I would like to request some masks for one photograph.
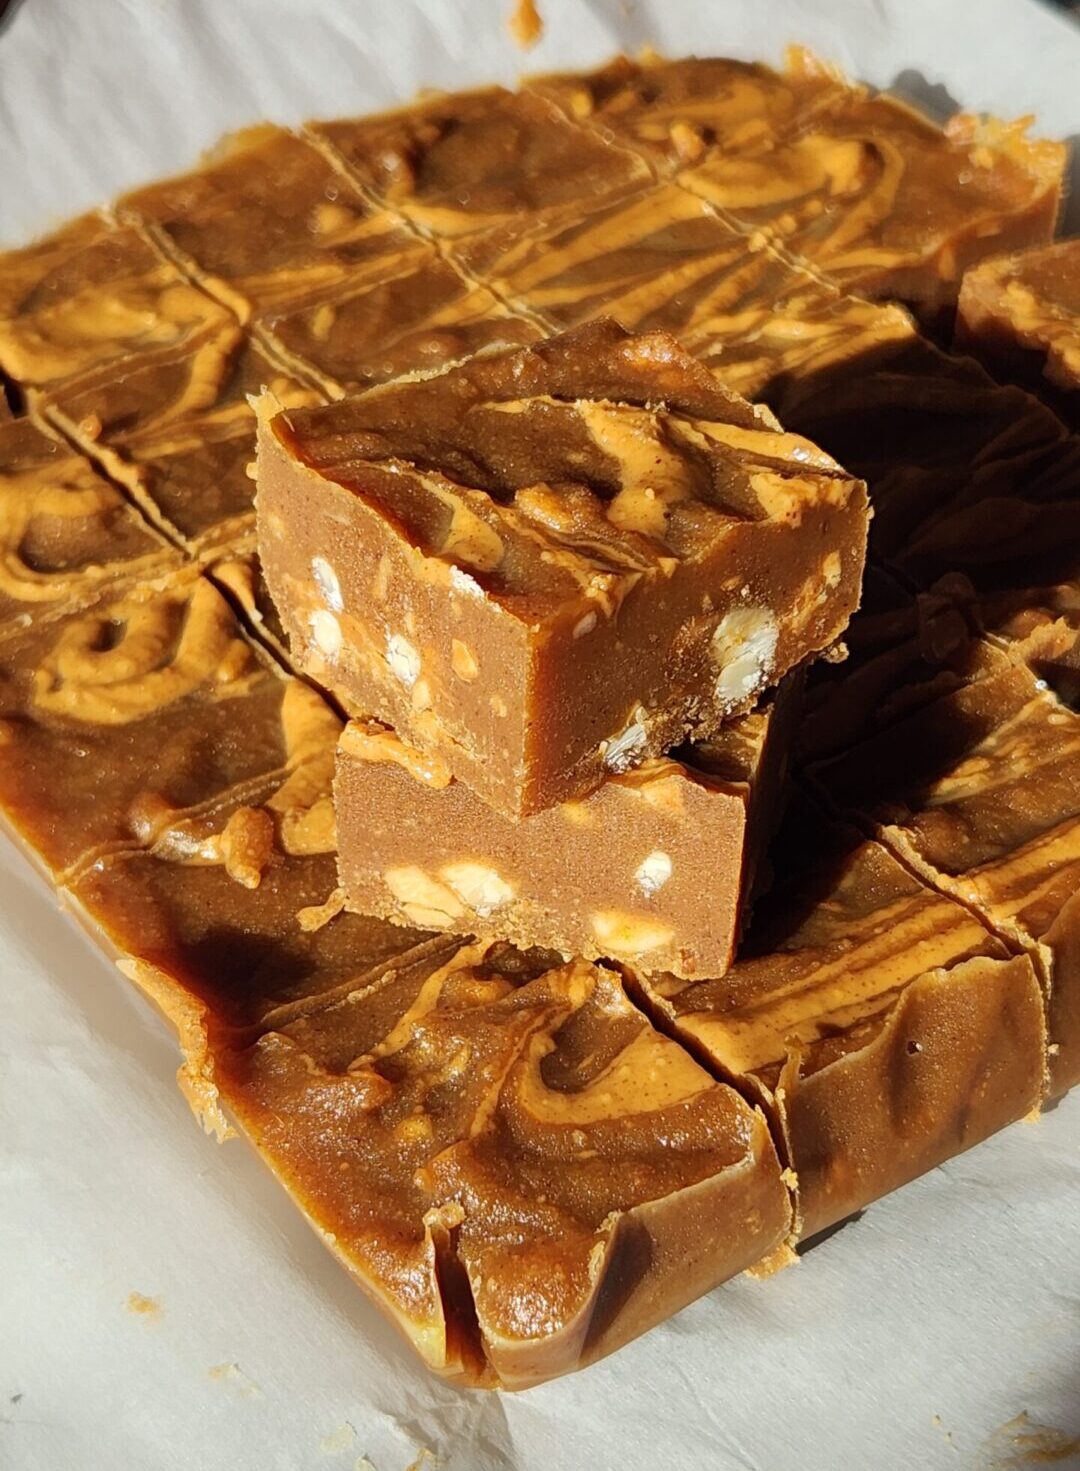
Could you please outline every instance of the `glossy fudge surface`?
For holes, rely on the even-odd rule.
[[[788,753],[801,695],[801,676],[791,675],[763,709],[727,722],[712,741],[648,760],[633,771],[611,777],[592,793],[515,822],[498,815],[451,775],[444,763],[405,745],[393,731],[363,721],[352,722],[340,740],[335,788],[341,880],[351,907],[402,922],[466,933],[476,930],[523,946],[539,945],[592,958],[615,956],[652,968],[699,976],[727,970],[752,892],[757,866],[782,807]],[[709,853],[710,883],[701,885],[701,854]]]
[[[785,434],[770,415],[725,390],[666,334],[632,336],[602,321],[515,353],[482,356],[445,374],[394,384],[330,407],[277,414],[265,403],[258,459],[260,548],[263,565],[301,667],[332,686],[354,710],[389,723],[411,744],[440,756],[481,798],[508,816],[526,815],[579,795],[687,738],[706,739],[798,663],[837,638],[858,598],[867,521],[865,488],[807,441]]]
[[[638,982],[669,1028],[723,1073],[748,1085],[775,1117],[799,1184],[800,1233],[810,1236],[1036,1107],[1044,1087],[1045,1033],[1042,998],[1031,960],[1015,956],[970,910],[930,888],[879,844],[817,817],[800,836],[786,828],[777,885],[757,909],[734,968],[719,979],[691,982],[657,975]]]

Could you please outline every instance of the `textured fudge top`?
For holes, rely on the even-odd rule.
[[[274,432],[302,464],[366,497],[430,557],[442,559],[505,607],[534,622],[583,594],[612,604],[644,574],[669,575],[676,565],[711,550],[743,522],[798,523],[805,509],[824,503],[843,507],[862,487],[809,441],[783,433],[771,414],[729,392],[664,333],[631,337],[611,322],[600,322],[523,350],[480,357],[436,377],[397,383],[340,404],[288,413],[274,420]]]

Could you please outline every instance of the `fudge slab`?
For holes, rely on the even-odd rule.
[[[1023,666],[1010,664],[1000,671],[951,691],[814,770],[814,777],[835,804],[876,821],[885,839],[943,888],[986,917],[999,933],[1034,958],[1047,992],[1051,1091],[1060,1094],[1080,1079],[1080,718],[1064,707]]]
[[[336,691],[354,711],[389,724],[411,745],[436,754],[483,800],[511,818],[541,811],[687,739],[704,740],[796,665],[837,638],[859,597],[867,519],[866,488],[806,441],[784,434],[772,416],[730,393],[665,334],[632,336],[602,321],[515,353],[480,357],[438,376],[393,384],[329,407],[277,414],[264,402],[258,454],[259,543],[263,568],[301,668]]]
[[[121,966],[174,1020],[185,1051],[181,1085],[206,1128],[226,1137],[236,1119],[331,1249],[435,1371],[467,1383],[521,1388],[596,1360],[728,1277],[783,1247],[791,1227],[790,1197],[763,1115],[711,1076],[629,1002],[616,974],[544,954],[421,936],[358,914],[338,914],[321,925],[306,919],[333,881],[333,854],[276,852],[254,892],[243,889],[205,855],[209,833],[225,812],[165,834],[152,852],[105,856],[70,886],[69,899],[126,956]]]
[[[1015,124],[958,114],[943,129],[895,98],[851,89],[814,117],[807,128],[778,145],[767,139],[756,152],[708,157],[681,180],[747,231],[761,230],[847,288],[906,300],[929,314],[955,303],[964,268],[994,252],[1049,242],[1055,229],[1067,156],[1064,143],[1026,138],[1027,119]]]
[[[965,274],[959,295],[956,324],[956,345],[979,356],[997,376],[1048,392],[1055,407],[1064,414],[1074,428],[1080,428],[1080,240],[1067,239],[1036,249],[1018,252],[983,262]]]
[[[585,798],[564,803],[516,822],[495,813],[439,762],[405,745],[393,730],[356,720],[341,735],[335,789],[341,880],[351,908],[407,923],[553,948],[566,955],[613,956],[683,975],[719,975],[728,967],[753,887],[757,864],[780,813],[791,729],[798,717],[801,675],[790,674],[763,709],[726,723],[713,741],[648,760],[632,772],[613,776]],[[708,854],[709,882],[702,884],[702,855]]]
[[[770,1112],[798,1182],[799,1233],[807,1238],[1037,1108],[1045,1090],[1045,1008],[1030,958],[1013,955],[970,910],[926,886],[879,844],[818,819],[810,840],[796,840],[797,858],[784,854],[785,874],[758,907],[735,966],[724,977],[687,983],[669,975],[637,980],[669,1030]]]

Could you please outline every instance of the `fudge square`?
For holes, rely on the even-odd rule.
[[[604,319],[522,349],[478,356],[440,375],[402,380],[329,406],[281,412],[262,398],[257,467],[259,544],[266,578],[303,671],[332,688],[352,712],[390,724],[408,744],[434,755],[489,805],[513,819],[573,798],[687,739],[705,740],[797,665],[838,638],[859,598],[868,519],[866,487],[808,441],[783,432],[772,414],[730,392],[664,332],[633,335]]]
[[[612,777],[583,799],[571,800],[515,822],[492,811],[436,758],[422,756],[388,728],[356,720],[343,733],[338,749],[335,789],[340,881],[350,908],[406,924],[468,934],[482,929],[486,936],[596,959],[612,957],[689,977],[722,974],[730,964],[760,859],[782,807],[791,730],[801,702],[801,672],[793,672],[760,709],[726,723],[715,740],[647,761],[633,771]],[[709,882],[702,883],[702,854],[708,854]]]

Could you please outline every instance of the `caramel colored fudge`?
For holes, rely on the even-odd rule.
[[[222,593],[191,569],[100,595],[98,601],[42,619],[0,641],[0,726],[4,755],[0,768],[0,802],[10,826],[52,871],[63,871],[95,852],[149,841],[177,811],[204,803],[229,788],[288,766],[305,743],[309,720],[337,723],[318,696],[298,680],[285,677],[245,636]]]
[[[990,253],[1049,242],[1055,227],[1067,154],[1063,143],[1026,138],[1027,121],[1013,124],[958,115],[942,129],[896,99],[852,89],[815,116],[808,127],[778,144],[766,137],[757,152],[710,155],[681,180],[744,229],[764,231],[850,289],[906,300],[930,312],[955,301],[964,269]]]
[[[430,236],[452,238],[503,222],[542,213],[546,216],[579,214],[605,195],[629,190],[650,181],[649,168],[635,152],[583,129],[564,118],[558,108],[540,96],[491,87],[468,93],[436,95],[387,114],[310,124],[308,132],[329,144],[355,179],[394,212]]]
[[[349,725],[339,744],[335,796],[342,885],[352,908],[407,923],[535,945],[592,958],[613,956],[684,975],[720,974],[730,962],[754,881],[755,868],[781,809],[791,727],[798,717],[800,675],[791,675],[764,709],[726,723],[712,741],[647,761],[633,771],[612,777],[585,798],[558,805],[516,822],[495,813],[437,761],[407,746],[391,730],[359,720]],[[701,854],[709,854],[710,882],[701,885]]]
[[[165,542],[147,527],[118,490],[96,472],[88,462],[23,418],[0,419],[0,636],[26,622],[29,614],[43,612],[53,606],[94,598],[105,583],[134,575],[152,575],[178,559]]]
[[[198,170],[130,192],[115,207],[122,218],[136,222],[242,321],[286,302],[298,303],[342,284],[385,276],[424,247],[408,229],[368,201],[313,145],[279,128],[264,124],[225,138]]]
[[[482,356],[441,376],[398,383],[326,408],[277,414],[265,405],[258,455],[259,554],[301,667],[339,692],[353,709],[393,726],[406,742],[437,756],[485,802],[514,818],[578,796],[687,738],[706,740],[790,669],[837,638],[858,598],[868,514],[864,487],[808,442],[784,434],[771,416],[727,391],[665,335],[630,337],[611,323],[599,323],[513,354]]]
[[[479,350],[523,345],[545,334],[529,315],[507,308],[488,287],[470,282],[432,246],[409,261],[401,272],[347,286],[297,308],[272,309],[261,316],[262,337],[272,342],[283,359],[297,363],[306,374],[315,376],[326,395],[335,399],[410,372],[438,370]]]
[[[965,274],[959,296],[956,326],[956,344],[988,363],[997,376],[1047,391],[1056,408],[1068,418],[1074,428],[1080,428],[1080,240],[1070,239],[983,262]]]
[[[1080,1080],[1080,978],[1077,888],[1080,865],[1080,718],[1062,706],[1022,667],[1013,665],[943,696],[819,768],[814,776],[835,803],[873,817],[891,844],[1033,958],[1047,989],[1051,1087],[1058,1094]]]
[[[130,361],[193,348],[233,328],[224,308],[190,283],[131,229],[115,229],[95,216],[84,216],[27,248],[0,256],[0,369],[24,385],[54,385]]]
[[[175,1021],[186,1050],[181,1082],[207,1127],[225,1134],[227,1107],[354,1278],[399,1327],[432,1370],[467,1383],[523,1387],[598,1359],[703,1292],[783,1245],[791,1225],[789,1196],[764,1118],[660,1033],[627,1001],[617,976],[577,961],[564,966],[497,947],[423,943],[395,927],[346,913],[317,929],[300,929],[292,905],[313,901],[312,879],[327,881],[322,858],[285,859],[248,895],[211,864],[176,863],[164,853],[105,859],[74,885],[73,900],[132,955],[125,968]]]
[[[621,56],[594,72],[552,74],[529,79],[529,88],[557,103],[569,117],[599,134],[640,152],[662,176],[712,155],[729,156],[756,150],[807,126],[815,114],[843,95],[844,84],[836,73],[799,48],[790,47],[782,73],[764,65],[719,58],[667,59],[653,55],[634,60]]]
[[[1041,993],[1030,958],[1011,954],[990,928],[962,905],[932,890],[878,844],[816,820],[811,843],[803,836],[795,857],[784,850],[785,875],[758,908],[733,970],[719,980],[684,981],[659,975],[639,982],[669,1030],[770,1112],[798,1183],[799,1233],[809,1237],[1036,1108],[1044,1092],[1045,1028]]]
[[[126,486],[149,520],[192,550],[200,551],[254,531],[254,482],[250,474],[256,419],[249,399],[267,389],[285,408],[320,402],[319,394],[290,375],[266,350],[236,329],[194,353],[134,363],[124,372],[85,378],[63,392],[38,395],[38,407],[72,437],[78,438],[114,479]]]

